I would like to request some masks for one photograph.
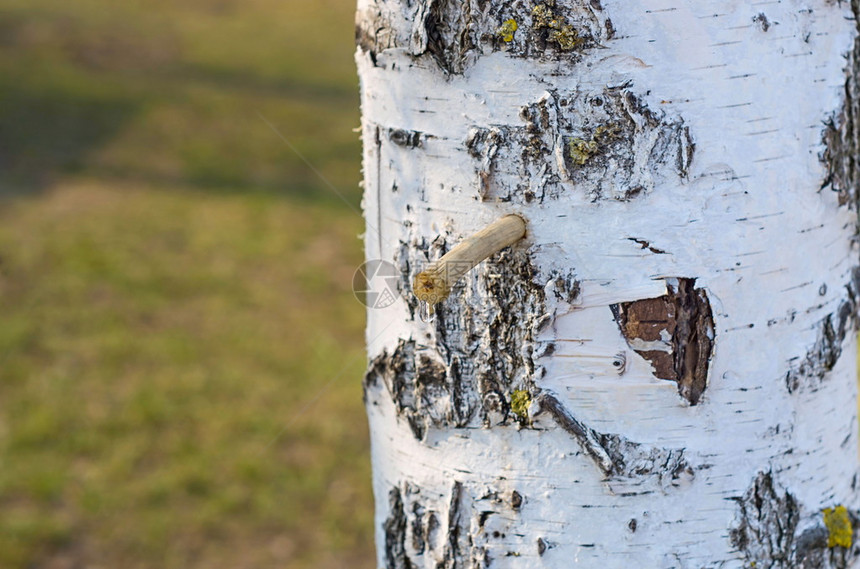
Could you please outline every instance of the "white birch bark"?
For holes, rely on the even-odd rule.
[[[379,567],[418,568],[598,567],[607,568],[854,567],[858,461],[856,416],[857,170],[855,47],[857,7],[833,1],[639,0],[359,0],[357,60],[361,82],[367,257],[392,261],[402,269],[403,300],[384,310],[369,310],[367,334],[371,363],[364,383],[372,441]],[[429,324],[421,321],[408,285],[416,273],[465,237],[509,212],[528,220],[527,238],[471,271]]]

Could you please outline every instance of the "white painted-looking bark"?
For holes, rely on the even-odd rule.
[[[359,0],[358,29],[363,127],[367,257],[392,261],[403,269],[404,300],[367,314],[370,364],[365,386],[372,441],[379,567],[388,568],[558,568],[853,567],[858,556],[820,512],[845,505],[853,521],[858,501],[855,319],[856,211],[828,187],[823,132],[846,104],[846,69],[857,31],[851,6],[828,1],[543,0]],[[408,286],[415,274],[462,239],[510,212],[528,220],[528,236],[499,257],[472,270],[432,323],[421,322]],[[642,301],[661,298],[648,306],[667,307],[671,329],[635,336]],[[660,352],[674,362],[675,382],[658,372]],[[680,348],[700,358],[698,364],[677,363]]]

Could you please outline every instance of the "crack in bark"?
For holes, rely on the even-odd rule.
[[[616,321],[626,341],[631,348],[651,363],[656,377],[677,382],[680,395],[693,405],[698,403],[707,385],[708,369],[714,341],[714,323],[709,301],[704,289],[695,289],[695,278],[679,278],[667,280],[668,294],[661,297],[617,304],[611,306]]]
[[[668,252],[653,246],[649,241],[644,239],[632,237],[628,237],[627,240],[632,241],[638,245],[639,245],[642,250],[646,249],[655,254],[668,254]]]
[[[677,485],[682,478],[692,479],[695,472],[687,460],[683,449],[666,449],[650,447],[630,441],[620,435],[600,433],[592,429],[574,417],[564,405],[551,393],[544,391],[534,398],[541,410],[547,412],[555,422],[574,438],[607,478],[627,478],[656,476],[664,484]]]

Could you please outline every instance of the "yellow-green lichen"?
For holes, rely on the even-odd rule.
[[[607,124],[598,126],[595,130],[593,138],[596,141],[600,143],[605,143],[617,137],[621,132],[621,127],[616,123],[609,123]]]
[[[510,402],[511,410],[518,416],[524,419],[528,419],[528,409],[531,403],[531,398],[529,392],[525,390],[515,390],[511,393]]]
[[[564,18],[556,15],[552,9],[555,4],[553,0],[546,0],[544,3],[536,5],[532,11],[532,27],[537,30],[544,29],[550,30],[547,36],[547,40],[556,43],[560,49],[567,51],[581,46],[584,42],[579,33],[572,25],[565,23]]]
[[[575,138],[570,141],[570,144],[569,154],[574,164],[578,166],[582,166],[586,164],[590,158],[598,152],[599,148],[597,144],[594,140],[587,141],[581,138]]]
[[[845,506],[841,505],[832,508],[826,508],[822,510],[824,523],[829,532],[828,539],[828,547],[831,548],[838,546],[848,548],[852,547],[853,530],[848,511]]]
[[[615,123],[610,123],[605,125],[601,125],[596,128],[590,140],[586,140],[582,138],[575,138],[569,141],[569,155],[574,165],[583,166],[595,155],[601,151],[601,147],[619,136],[621,132],[620,126]]]
[[[577,47],[583,43],[583,41],[574,27],[570,25],[564,25],[559,28],[561,29],[553,30],[549,35],[549,39],[556,42],[562,50],[571,50]]]
[[[545,4],[537,4],[532,11],[532,26],[536,29],[557,27],[558,23],[553,12],[549,6]]]
[[[518,26],[517,22],[513,19],[507,19],[496,31],[496,35],[505,42],[512,42],[514,38],[514,34],[517,30]]]

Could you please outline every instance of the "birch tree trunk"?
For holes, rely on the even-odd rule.
[[[386,309],[369,309],[367,334],[370,363],[364,386],[371,431],[379,566],[387,569],[581,567],[618,568],[855,567],[858,496],[856,317],[860,281],[856,240],[860,110],[857,83],[857,4],[825,0],[744,2],[728,0],[358,0],[357,35],[362,97],[367,258],[391,261],[402,271],[401,300]],[[527,238],[471,270],[429,323],[421,321],[410,287],[415,274],[464,238],[510,212],[527,219]]]

